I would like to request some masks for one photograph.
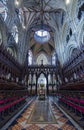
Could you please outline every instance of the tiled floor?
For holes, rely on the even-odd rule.
[[[11,125],[8,129],[9,130],[76,130],[76,129],[64,114],[49,100],[43,101],[39,101],[37,100],[33,103],[25,110],[24,111]]]

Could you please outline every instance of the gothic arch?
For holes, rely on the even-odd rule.
[[[6,47],[7,43],[7,28],[4,21],[3,20],[1,16],[0,18],[0,29],[2,37],[2,42]]]
[[[75,55],[79,55],[77,54],[81,51],[80,50],[79,48],[74,48],[72,51],[72,55],[71,53],[72,59]]]
[[[38,61],[40,58],[40,61],[43,55],[45,58],[46,61],[47,59],[46,63],[48,63],[48,58],[45,53],[41,53],[37,55],[39,56],[36,57],[36,60],[38,63],[37,59]],[[43,61],[43,63],[44,63],[44,62]]]
[[[17,60],[17,54],[18,50],[16,44],[15,43],[11,44],[13,43],[7,45],[7,51],[8,49],[9,53],[13,54],[11,55],[14,56]]]
[[[46,73],[42,71],[43,72],[40,72],[37,76],[37,81],[41,74],[43,74],[47,80],[47,74]]]
[[[79,30],[80,28],[78,36],[78,41],[79,45],[82,44],[84,44],[84,21],[82,21],[81,25],[80,23],[80,27]]]
[[[70,58],[74,49],[77,48],[77,44],[74,40],[73,42],[67,45],[66,50],[66,54],[67,58]]]

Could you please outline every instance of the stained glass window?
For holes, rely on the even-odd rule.
[[[17,44],[18,42],[18,30],[16,25],[14,25],[12,29],[12,34],[16,42]]]
[[[45,54],[41,53],[37,58],[36,63],[37,64],[39,65],[43,62],[44,65],[49,64],[48,60]]]
[[[28,65],[32,65],[32,53],[30,49],[28,52]]]
[[[56,59],[55,54],[53,54],[52,59],[52,65],[55,65],[56,63]]]

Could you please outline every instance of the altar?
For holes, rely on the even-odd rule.
[[[46,88],[45,84],[41,81],[39,84],[38,89],[38,99],[41,100],[45,100],[46,98]]]

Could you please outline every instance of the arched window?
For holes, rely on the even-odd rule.
[[[12,34],[14,38],[14,39],[16,42],[17,44],[18,42],[18,29],[16,25],[14,25],[12,29]]]
[[[52,65],[55,65],[56,63],[56,59],[55,54],[53,54],[52,59]]]
[[[7,16],[7,12],[8,10],[6,4],[6,0],[1,0],[0,3],[0,13],[4,19],[4,22],[6,20]]]
[[[36,63],[37,64],[39,65],[40,64],[43,62],[44,65],[49,64],[48,61],[47,56],[46,58],[46,54],[45,56],[42,52],[37,58]]]
[[[19,15],[20,23],[21,23],[23,28],[25,28],[24,21],[24,14],[22,9],[20,7],[19,11]]]
[[[28,52],[28,65],[32,65],[32,53],[30,49]]]
[[[13,50],[9,47],[8,46],[7,50],[13,57],[14,55],[14,54]]]
[[[49,73],[48,78],[49,85],[51,82],[51,75]]]

